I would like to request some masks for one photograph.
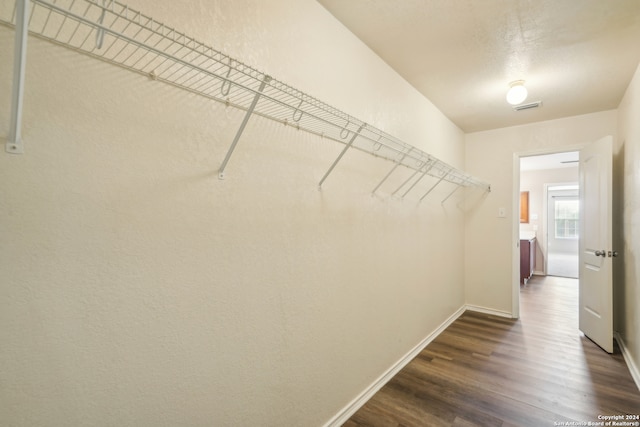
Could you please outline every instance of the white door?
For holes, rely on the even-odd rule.
[[[612,244],[612,137],[608,136],[593,143],[581,150],[579,167],[580,205],[582,209],[580,220],[579,255],[580,259],[579,286],[579,328],[589,338],[609,353],[613,352],[613,313],[612,290],[612,256],[614,256]]]

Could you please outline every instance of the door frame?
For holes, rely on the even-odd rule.
[[[512,213],[511,217],[512,233],[512,271],[512,317],[516,319],[520,317],[520,259],[519,236],[519,206],[520,184],[520,158],[540,155],[553,154],[575,151],[579,151],[589,143],[585,143],[577,145],[570,145],[558,147],[548,147],[522,151],[513,152],[512,201]]]

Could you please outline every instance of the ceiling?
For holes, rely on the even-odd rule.
[[[464,131],[473,132],[613,109],[617,107],[640,61],[640,0],[322,0],[317,0],[331,13]],[[509,82],[523,79],[530,94],[525,102],[542,101],[542,107],[515,112],[505,99]]]

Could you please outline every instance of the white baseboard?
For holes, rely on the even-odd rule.
[[[413,359],[431,342],[451,324],[467,310],[474,311],[501,317],[512,318],[512,314],[508,312],[468,304],[463,306],[454,313],[436,329],[386,371],[359,395],[348,404],[326,423],[323,427],[337,427],[342,425],[394,376]],[[625,344],[620,334],[616,332],[615,337],[620,347],[625,361],[636,384],[640,391],[640,371],[631,357]]]
[[[465,307],[467,310],[479,312],[486,314],[494,315],[496,316],[509,318],[513,318],[513,314],[509,312],[492,309],[480,306],[473,305],[467,304]]]
[[[624,359],[628,367],[632,377],[635,383],[640,391],[640,371],[632,358],[624,341],[619,333],[615,332],[614,334],[615,338],[619,345]]]
[[[452,323],[465,312],[468,306],[464,305],[454,313],[450,317],[393,365],[383,374],[370,385],[359,395],[341,410],[324,425],[324,427],[334,427],[341,426],[377,392],[405,366],[413,359],[432,341]]]

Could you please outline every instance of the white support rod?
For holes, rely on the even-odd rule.
[[[271,76],[265,75],[263,80],[257,92],[256,92],[253,100],[247,111],[230,147],[219,169],[219,179],[224,179],[224,171],[229,160],[247,124],[249,119],[252,114],[263,91],[266,85],[271,79]]]
[[[420,169],[416,169],[418,170],[415,170],[413,174],[411,174],[395,191],[391,194],[394,195],[410,181],[420,172]]]
[[[22,142],[22,122],[24,98],[24,86],[26,62],[27,41],[28,33],[28,14],[29,0],[16,0],[16,15],[14,57],[13,83],[12,96],[12,105],[9,137],[5,147],[6,152],[14,154],[24,154],[24,149]]]
[[[96,47],[97,49],[101,49],[103,44],[105,32],[106,31],[102,28],[98,28],[96,32]],[[104,21],[106,10],[105,6],[106,0],[102,0],[102,11],[98,21],[98,22],[102,27],[102,25]]]
[[[429,194],[434,190],[436,186],[440,184],[445,178],[448,174],[448,172],[447,172],[422,196],[419,200],[420,201],[421,201]]]
[[[380,187],[390,176],[397,168],[411,151],[413,148],[412,146],[393,167],[380,182],[373,190],[372,193],[373,195]]]
[[[360,133],[365,126],[364,122],[359,128],[353,135],[348,143],[343,149],[331,166],[320,181],[318,186],[321,187],[323,183],[344,155],[348,149],[352,146],[353,143]]]
[[[405,192],[402,196],[403,199],[427,174],[431,169],[434,166],[435,162],[430,163],[432,164],[427,165],[425,170],[422,174]]]
[[[458,185],[457,184],[453,191],[451,191],[449,195],[444,199],[442,200],[441,204],[443,204],[460,188],[462,187]]]
[[[389,177],[400,165],[401,163],[397,162],[393,167],[380,182],[377,186],[373,189],[372,194],[376,194],[375,193],[380,187]]]

